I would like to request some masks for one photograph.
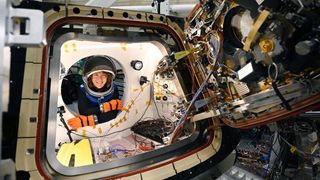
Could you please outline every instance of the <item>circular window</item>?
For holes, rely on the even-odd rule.
[[[84,91],[85,93],[85,88],[82,88],[86,85],[85,84],[84,80],[86,80],[86,78],[84,78],[84,67],[87,61],[93,57],[100,57],[109,59],[114,65],[115,76],[113,80],[113,85],[116,87],[120,100],[123,96],[123,94],[125,86],[125,76],[123,72],[123,70],[119,62],[115,59],[109,56],[101,55],[94,55],[96,56],[91,56],[83,58],[79,60],[75,63],[68,69],[66,71],[66,75],[62,78],[61,87],[61,94],[63,102],[65,106],[71,113],[75,114],[79,114],[78,107],[78,100],[80,91]]]

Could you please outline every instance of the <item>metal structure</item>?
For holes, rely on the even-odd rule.
[[[320,18],[318,13],[320,5],[317,1],[283,0],[273,4],[266,1],[253,2],[228,0],[201,1],[194,6],[193,3],[181,5],[180,1],[154,0],[150,6],[137,6],[121,1],[59,1],[57,4],[50,0],[42,1],[0,1],[0,55],[0,112],[8,111],[10,79],[10,54],[9,47],[26,47],[26,52],[21,54],[25,61],[23,75],[21,102],[19,113],[15,168],[11,160],[0,160],[0,178],[15,177],[15,170],[27,171],[35,179],[122,178],[154,179],[154,173],[159,178],[177,177],[192,173],[192,169],[203,164],[216,164],[226,157],[235,147],[238,142],[238,130],[256,128],[263,131],[266,125],[275,132],[264,140],[269,142],[256,143],[258,150],[247,142],[240,143],[239,153],[239,164],[250,166],[259,159],[258,165],[285,161],[278,155],[289,151],[307,159],[315,160],[320,154],[317,135],[318,125],[314,117],[319,117],[320,99],[319,62],[320,42]],[[87,58],[95,55],[110,56],[118,72],[114,82],[121,91],[121,99],[124,108],[115,118],[107,122],[71,130],[65,121],[79,114],[77,107],[77,88],[84,81],[81,77],[83,65]],[[256,177],[246,170],[235,166],[220,178],[231,178]],[[282,168],[275,165],[270,174],[274,178]],[[269,156],[260,163],[260,154]],[[140,62],[140,68],[135,68],[133,62]],[[0,129],[4,120],[0,114]],[[274,149],[274,145],[283,147]],[[271,123],[277,124],[275,129]],[[190,11],[185,19],[185,13]]]

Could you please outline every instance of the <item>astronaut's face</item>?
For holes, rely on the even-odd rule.
[[[106,72],[104,72],[100,71],[100,72],[93,73],[92,76],[92,82],[94,86],[98,89],[101,89],[106,83],[108,79],[108,76]]]

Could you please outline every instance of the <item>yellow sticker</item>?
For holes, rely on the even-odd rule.
[[[102,130],[100,126],[98,129],[98,133],[101,134],[102,134]]]
[[[72,45],[73,51],[77,51],[77,48],[75,43],[72,43]]]
[[[119,127],[119,125],[117,121],[115,124],[116,127]]]
[[[82,132],[82,136],[86,137],[86,130],[83,130]]]
[[[65,53],[68,53],[68,45],[66,44],[64,44],[64,49]]]
[[[120,44],[121,50],[122,48],[125,52],[127,49],[126,44],[127,46],[127,44],[123,42],[121,43]]]
[[[290,149],[290,152],[293,153],[298,149],[294,146],[293,145]]]
[[[127,119],[125,115],[123,119],[125,122]]]

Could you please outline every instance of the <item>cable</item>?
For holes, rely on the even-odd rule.
[[[134,99],[133,102],[135,102],[141,94],[142,92],[142,90],[141,90],[138,94]],[[144,112],[141,117],[142,118],[145,114],[150,105],[151,104],[148,104]],[[114,126],[111,127],[107,130],[109,131],[106,131],[105,135],[107,135]],[[148,85],[152,84],[150,82],[146,84],[145,87],[142,86],[142,89],[144,88]],[[125,112],[124,116],[125,118],[128,112]]]
[[[113,132],[108,134],[101,135],[97,135],[93,134],[96,135],[92,137],[86,136],[72,132],[71,133],[75,135],[80,137],[91,138],[95,138],[106,137],[114,134],[119,133],[132,128],[133,126],[142,120],[142,118],[145,114],[147,110],[150,105],[148,105],[144,112],[138,121],[130,127],[123,129],[122,130]],[[111,128],[113,127],[109,128],[109,131]],[[90,132],[89,130],[88,132]]]
[[[292,150],[293,148],[293,152],[296,151],[304,155],[305,155],[313,157],[320,158],[318,156],[308,153],[304,152],[304,151],[299,149],[295,146],[290,143],[284,138],[279,134],[279,136]]]
[[[154,94],[154,89],[153,85],[155,82],[154,83],[155,79],[155,75],[153,72],[152,77],[152,82],[151,80],[152,85],[150,86],[150,100],[152,100],[153,104],[154,103],[158,117],[160,117],[160,113],[159,112],[158,107],[154,99],[155,98],[152,98],[151,97],[153,97]]]

